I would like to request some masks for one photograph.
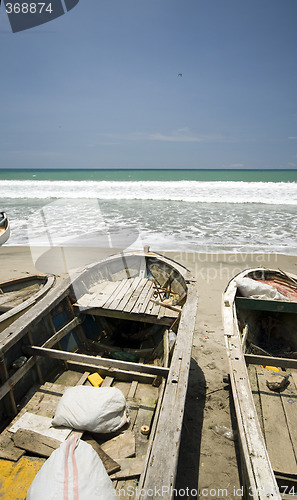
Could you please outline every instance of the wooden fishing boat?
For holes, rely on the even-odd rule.
[[[245,490],[244,498],[263,499],[288,499],[297,494],[297,332],[297,277],[279,270],[259,269],[250,269],[241,273],[231,280],[225,292],[223,302],[223,315],[232,391],[236,413],[242,462],[242,473]]]
[[[0,332],[7,327],[30,307],[36,303],[53,285],[55,281],[55,277],[53,275],[45,274],[41,274],[37,275],[29,275],[22,277],[1,282],[0,283]]]
[[[8,239],[10,235],[10,224],[5,212],[0,212],[0,246],[4,244]]]
[[[97,372],[104,380],[102,386],[118,387],[125,396],[130,417],[128,428],[114,436],[79,433],[102,455],[103,449],[104,462],[116,489],[129,494],[129,498],[152,498],[152,492],[161,489],[163,499],[173,498],[178,457],[198,297],[196,283],[187,269],[168,258],[147,251],[118,254],[75,273],[72,278],[55,287],[33,307],[0,334],[0,372],[2,383],[0,390],[0,406],[2,429],[0,440],[0,472],[6,479],[0,482],[0,496],[5,499],[8,491],[13,492],[13,498],[25,498],[27,488],[46,457],[57,447],[57,440],[48,438],[34,427],[20,428],[20,421],[33,414],[33,419],[52,421],[60,397],[70,385],[91,385],[87,377]]]

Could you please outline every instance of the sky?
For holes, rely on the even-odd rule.
[[[297,1],[291,0],[80,0],[76,7],[62,16],[41,26],[17,33],[12,33],[4,6],[0,10],[0,59],[1,83],[0,106],[0,168],[240,168],[244,169],[257,168],[297,169]]]

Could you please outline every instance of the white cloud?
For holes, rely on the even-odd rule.
[[[235,139],[231,137],[218,134],[198,134],[192,133],[188,127],[184,127],[176,130],[169,133],[162,133],[158,132],[152,133],[135,132],[124,134],[99,134],[99,136],[109,141],[153,141],[164,142],[187,143],[216,143],[235,142]]]

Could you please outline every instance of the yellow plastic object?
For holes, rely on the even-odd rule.
[[[45,461],[44,460],[27,457],[22,457],[16,462],[0,459],[0,496],[1,500],[25,500],[27,492],[33,480]]]
[[[265,365],[266,366],[262,365],[260,366],[263,368],[270,369],[274,371],[274,372],[278,372],[280,371],[277,367]]]
[[[101,383],[102,384],[104,379],[96,372],[88,376],[88,379],[91,384],[95,387],[100,387]]]

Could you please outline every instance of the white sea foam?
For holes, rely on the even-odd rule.
[[[168,181],[128,181],[124,182],[114,181],[55,181],[21,180],[14,181],[2,180],[0,198],[4,200],[8,198],[17,199],[47,200],[52,199],[75,199],[80,198],[106,200],[143,200],[166,201],[179,201],[195,203],[260,204],[281,205],[297,205],[297,183],[267,182],[232,182]]]
[[[143,182],[78,181],[1,181],[0,204],[8,213],[11,223],[12,232],[8,245],[43,245],[56,246],[62,244],[94,246],[129,247],[143,242],[161,250],[223,251],[258,252],[279,252],[297,255],[296,229],[297,209],[297,183],[219,182],[180,181],[168,182],[147,181]]]

